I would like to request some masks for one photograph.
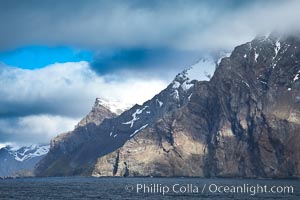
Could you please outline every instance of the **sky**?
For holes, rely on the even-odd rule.
[[[71,2],[67,0],[29,0],[25,1],[13,0],[0,0],[0,141],[0,146],[8,144],[21,145],[39,143],[49,143],[50,139],[60,133],[72,130],[79,120],[88,113],[97,97],[109,100],[118,100],[129,104],[142,103],[164,89],[177,73],[198,61],[203,55],[221,51],[230,51],[236,46],[249,41],[258,35],[265,35],[275,31],[286,33],[295,33],[299,32],[300,11],[300,1],[294,0],[281,1],[277,0],[222,0],[218,1],[202,0],[167,0],[163,1],[131,0],[117,0],[113,1],[93,0],[75,0]]]

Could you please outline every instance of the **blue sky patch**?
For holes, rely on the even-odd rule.
[[[33,69],[42,68],[48,65],[55,63],[86,61],[90,62],[93,57],[93,52],[86,50],[79,50],[79,49],[62,46],[58,47],[36,46],[29,46],[20,48],[10,51],[4,52],[0,52],[0,62],[2,62],[9,66],[13,66],[25,69]]]

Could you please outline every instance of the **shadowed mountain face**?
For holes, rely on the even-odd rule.
[[[149,101],[145,102],[142,106],[136,105],[129,110],[116,117],[105,115],[107,119],[98,124],[94,123],[87,123],[78,127],[66,136],[59,136],[53,140],[50,152],[37,166],[36,171],[37,176],[70,175],[118,176],[170,176],[245,177],[300,177],[299,153],[300,113],[300,40],[294,37],[280,38],[272,36],[259,38],[235,48],[230,57],[223,58],[210,81],[194,81],[191,75],[193,68],[180,73],[168,87]],[[203,63],[214,63],[208,61]]]

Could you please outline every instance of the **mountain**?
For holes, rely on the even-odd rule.
[[[257,37],[252,41],[236,47],[229,57],[224,57],[219,63],[212,77],[204,73],[195,73],[197,65],[178,74],[167,88],[142,105],[136,105],[116,117],[104,120],[98,125],[79,127],[87,130],[81,138],[72,143],[66,143],[66,140],[58,140],[52,145],[49,153],[38,165],[35,172],[39,176],[70,175],[115,176],[189,176],[222,177],[260,177],[283,178],[300,177],[299,133],[300,129],[300,41],[298,37],[291,36],[287,37],[272,34],[268,37]],[[198,62],[199,68],[207,63],[209,67],[216,62],[208,58],[208,61]],[[204,75],[201,80],[200,74]]]
[[[128,140],[132,138],[139,132],[145,128],[150,127],[166,113],[170,113],[188,103],[191,93],[191,89],[195,81],[190,79],[188,75],[198,74],[205,80],[209,79],[209,73],[203,69],[211,69],[210,73],[215,70],[216,62],[212,57],[207,57],[200,60],[193,66],[177,75],[171,84],[163,91],[142,105],[135,105],[130,109],[118,116],[108,111],[106,104],[99,104],[100,101],[97,99],[92,110],[78,125],[73,131],[59,135],[51,141],[51,148],[49,153],[38,165],[35,171],[37,176],[84,175],[91,175],[93,171],[98,158],[109,153],[122,146]],[[200,70],[194,69],[199,67]]]
[[[32,175],[33,170],[36,164],[48,153],[50,146],[48,145],[32,145],[30,146],[22,147],[16,150],[9,146],[0,149],[0,177],[15,176]]]

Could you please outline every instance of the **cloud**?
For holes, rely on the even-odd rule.
[[[207,29],[203,29],[202,31],[195,29],[186,36],[179,45],[189,49],[200,47],[211,48],[213,49],[222,47],[225,48],[231,48],[251,40],[258,35],[266,35],[274,31],[283,34],[298,34],[300,30],[299,26],[297,25],[300,19],[300,12],[298,12],[300,5],[300,1],[294,0],[288,0],[286,1],[253,1],[254,3],[245,7],[233,11],[233,12],[221,14],[215,22],[210,25]]]
[[[5,143],[0,143],[0,149],[1,149],[8,146],[15,146],[15,144],[10,142],[3,142]]]
[[[46,115],[31,115],[31,116],[12,118],[0,119],[0,140],[4,146],[4,144],[14,146],[18,146],[31,144],[36,143],[49,143],[52,138],[60,133],[68,131],[73,130],[79,119],[75,119],[66,117]],[[14,143],[9,142],[14,140]]]
[[[134,74],[139,73],[142,75],[148,74],[152,77],[156,77],[167,80],[171,78],[165,78],[170,76],[173,78],[176,74],[186,67],[191,65],[198,61],[201,56],[201,52],[197,51],[184,51],[162,48],[154,48],[150,49],[144,48],[133,48],[129,49],[111,49],[101,50],[95,53],[94,59],[91,63],[92,68],[101,75],[106,74],[110,74],[117,73],[125,70]]]
[[[225,1],[126,1],[98,1],[94,0],[80,1],[61,1],[54,3],[50,0],[41,2],[36,0],[23,2],[11,0],[13,1],[1,1],[0,12],[1,38],[0,44],[1,48],[13,48],[27,44],[72,45],[97,49],[103,47],[128,48],[166,48],[186,50],[195,50],[213,48],[231,48],[236,45],[251,39],[257,34],[271,31],[275,29],[285,30],[292,30],[297,29],[300,16],[299,8],[300,2],[296,0],[277,1],[239,1],[235,0]]]

